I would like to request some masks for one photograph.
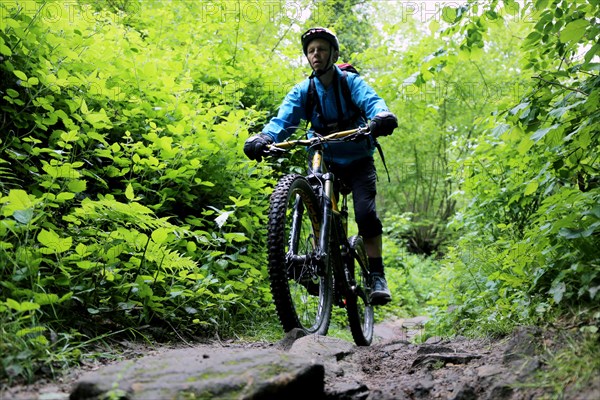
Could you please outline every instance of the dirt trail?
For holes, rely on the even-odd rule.
[[[266,365],[271,372],[275,365],[293,359],[293,371],[283,375],[286,379],[269,379],[269,384],[288,385],[294,380],[290,375],[302,376],[295,381],[296,390],[308,390],[316,382],[321,395],[314,396],[329,399],[449,399],[460,400],[483,399],[526,399],[549,398],[541,389],[529,388],[526,382],[535,372],[544,367],[540,353],[541,343],[550,339],[534,328],[521,328],[508,338],[501,340],[482,340],[430,338],[425,344],[410,343],[410,338],[421,331],[424,318],[389,321],[376,326],[376,341],[369,347],[359,347],[335,338],[321,337],[288,338],[278,343],[217,343],[185,349],[161,348],[151,352],[144,350],[144,354],[156,356],[170,367],[178,363],[182,354],[197,352],[197,358],[210,360],[215,365],[232,364],[231,357],[239,353],[244,362],[249,362],[247,369],[254,372]],[[0,400],[66,400],[83,373],[90,375],[89,371],[76,370],[57,382],[39,382],[34,385],[0,390]],[[600,379],[583,392],[566,391],[565,399],[600,399]],[[132,352],[129,363],[137,368],[140,364],[148,369],[156,369],[147,356],[141,359],[132,356],[137,352]],[[171,370],[166,386],[174,384],[173,376],[186,383],[191,379],[180,376],[188,367]],[[218,398],[275,398],[263,395],[255,396],[225,395]],[[147,394],[156,392],[143,392],[143,398],[161,400],[166,396]],[[101,375],[102,371],[120,364],[110,366],[96,366],[97,371],[90,374]],[[237,362],[235,376],[245,375]],[[137,392],[126,398],[139,399],[142,392]],[[205,365],[201,375],[196,371],[196,376],[209,376]],[[260,377],[255,373],[249,380],[255,381]],[[220,371],[211,375],[224,374]],[[290,367],[278,365],[282,369]]]

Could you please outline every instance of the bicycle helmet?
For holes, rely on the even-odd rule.
[[[301,39],[303,50],[304,55],[307,56],[307,49],[310,42],[315,39],[321,38],[327,40],[332,46],[336,51],[339,51],[339,42],[336,35],[333,32],[326,28],[320,27],[316,27],[307,30],[302,36]]]

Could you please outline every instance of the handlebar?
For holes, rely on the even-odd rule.
[[[366,137],[370,135],[370,131],[368,126],[364,126],[353,129],[334,133],[325,136],[317,135],[308,139],[303,139],[287,141],[272,144],[268,146],[269,153],[278,153],[286,149],[289,149],[298,146],[312,146],[319,144],[336,140],[358,140]]]

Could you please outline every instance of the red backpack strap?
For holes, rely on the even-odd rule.
[[[339,68],[343,71],[348,71],[356,74],[360,74],[359,73],[353,65],[349,63],[341,63],[343,64],[338,64],[338,68]]]

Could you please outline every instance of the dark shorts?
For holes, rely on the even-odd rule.
[[[363,158],[348,165],[330,164],[328,169],[336,176],[336,194],[340,189],[340,180],[352,192],[353,199],[355,218],[360,235],[367,239],[382,235],[382,224],[376,212],[376,189],[377,175],[373,157]]]

